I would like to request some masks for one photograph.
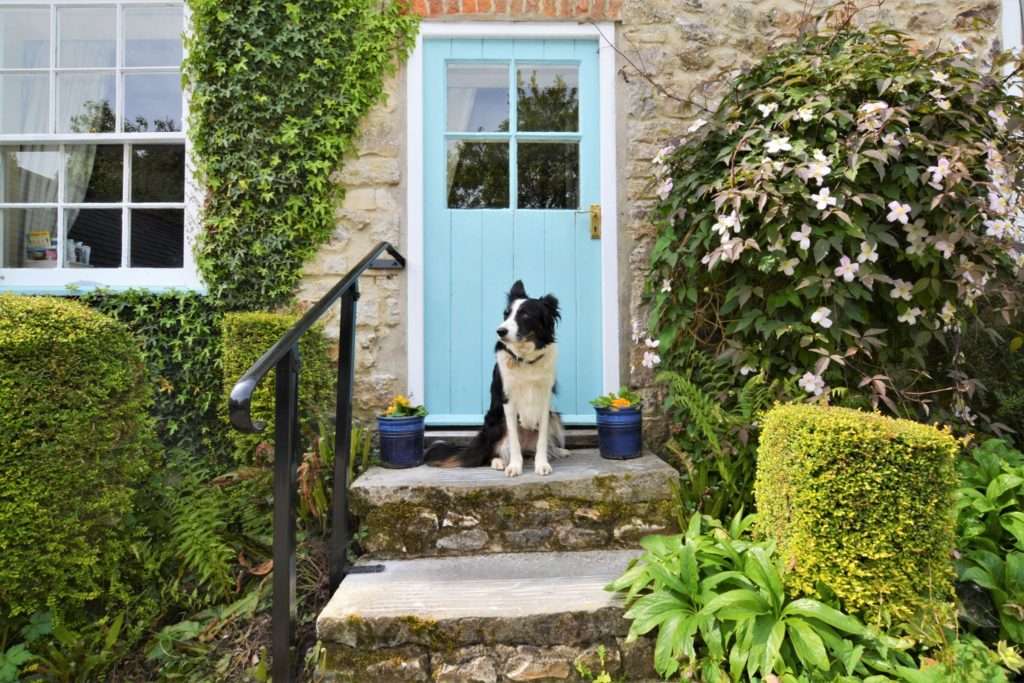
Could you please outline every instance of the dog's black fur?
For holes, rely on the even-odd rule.
[[[490,406],[484,418],[483,426],[468,446],[461,450],[454,446],[442,441],[434,443],[426,450],[426,461],[428,465],[439,467],[477,467],[488,465],[495,456],[496,446],[505,438],[507,429],[503,406],[508,401],[497,361],[492,369],[491,394]],[[522,281],[518,279],[507,294],[507,303],[502,319],[507,319],[514,301],[525,300],[517,312],[515,320],[522,336],[534,343],[535,349],[540,350],[555,342],[555,329],[560,317],[558,299],[551,294],[535,299],[529,298]],[[495,346],[495,354],[506,353],[518,362],[523,361],[499,340]]]

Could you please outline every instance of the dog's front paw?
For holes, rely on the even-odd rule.
[[[504,467],[504,471],[507,476],[512,477],[519,476],[522,472],[522,462],[518,463],[510,463]]]
[[[551,449],[550,456],[557,459],[562,458],[568,457],[571,453],[569,450],[561,447],[555,447]]]
[[[539,461],[535,463],[535,474],[542,476],[546,476],[551,474],[553,470],[550,464],[546,462],[539,462]]]
[[[491,467],[496,470],[500,471],[505,469],[505,464],[503,458],[499,457],[494,457],[491,462]]]

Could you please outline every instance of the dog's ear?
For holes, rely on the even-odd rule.
[[[522,280],[517,280],[513,285],[507,296],[510,303],[516,300],[528,298]]]
[[[548,294],[541,298],[541,301],[545,306],[555,321],[560,320],[559,302],[555,296],[551,294]]]

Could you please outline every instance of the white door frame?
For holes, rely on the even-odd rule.
[[[438,22],[422,21],[414,50],[406,65],[407,135],[407,185],[406,202],[408,231],[406,239],[408,392],[419,402],[425,397],[424,340],[424,281],[423,114],[423,37],[460,38],[558,39],[596,38],[599,46],[599,71],[600,199],[602,210],[601,267],[601,291],[602,383],[604,392],[617,391],[620,383],[619,350],[618,212],[617,201],[616,123],[614,23],[580,24],[565,22]]]

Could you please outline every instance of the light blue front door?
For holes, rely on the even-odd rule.
[[[425,39],[424,50],[424,145],[425,399],[431,425],[477,424],[488,407],[496,328],[501,321],[506,293],[516,279],[522,279],[530,297],[553,293],[560,301],[562,317],[557,333],[559,348],[556,407],[567,423],[593,423],[589,401],[601,391],[601,324],[600,241],[590,235],[590,207],[599,203],[598,43],[594,40]]]

